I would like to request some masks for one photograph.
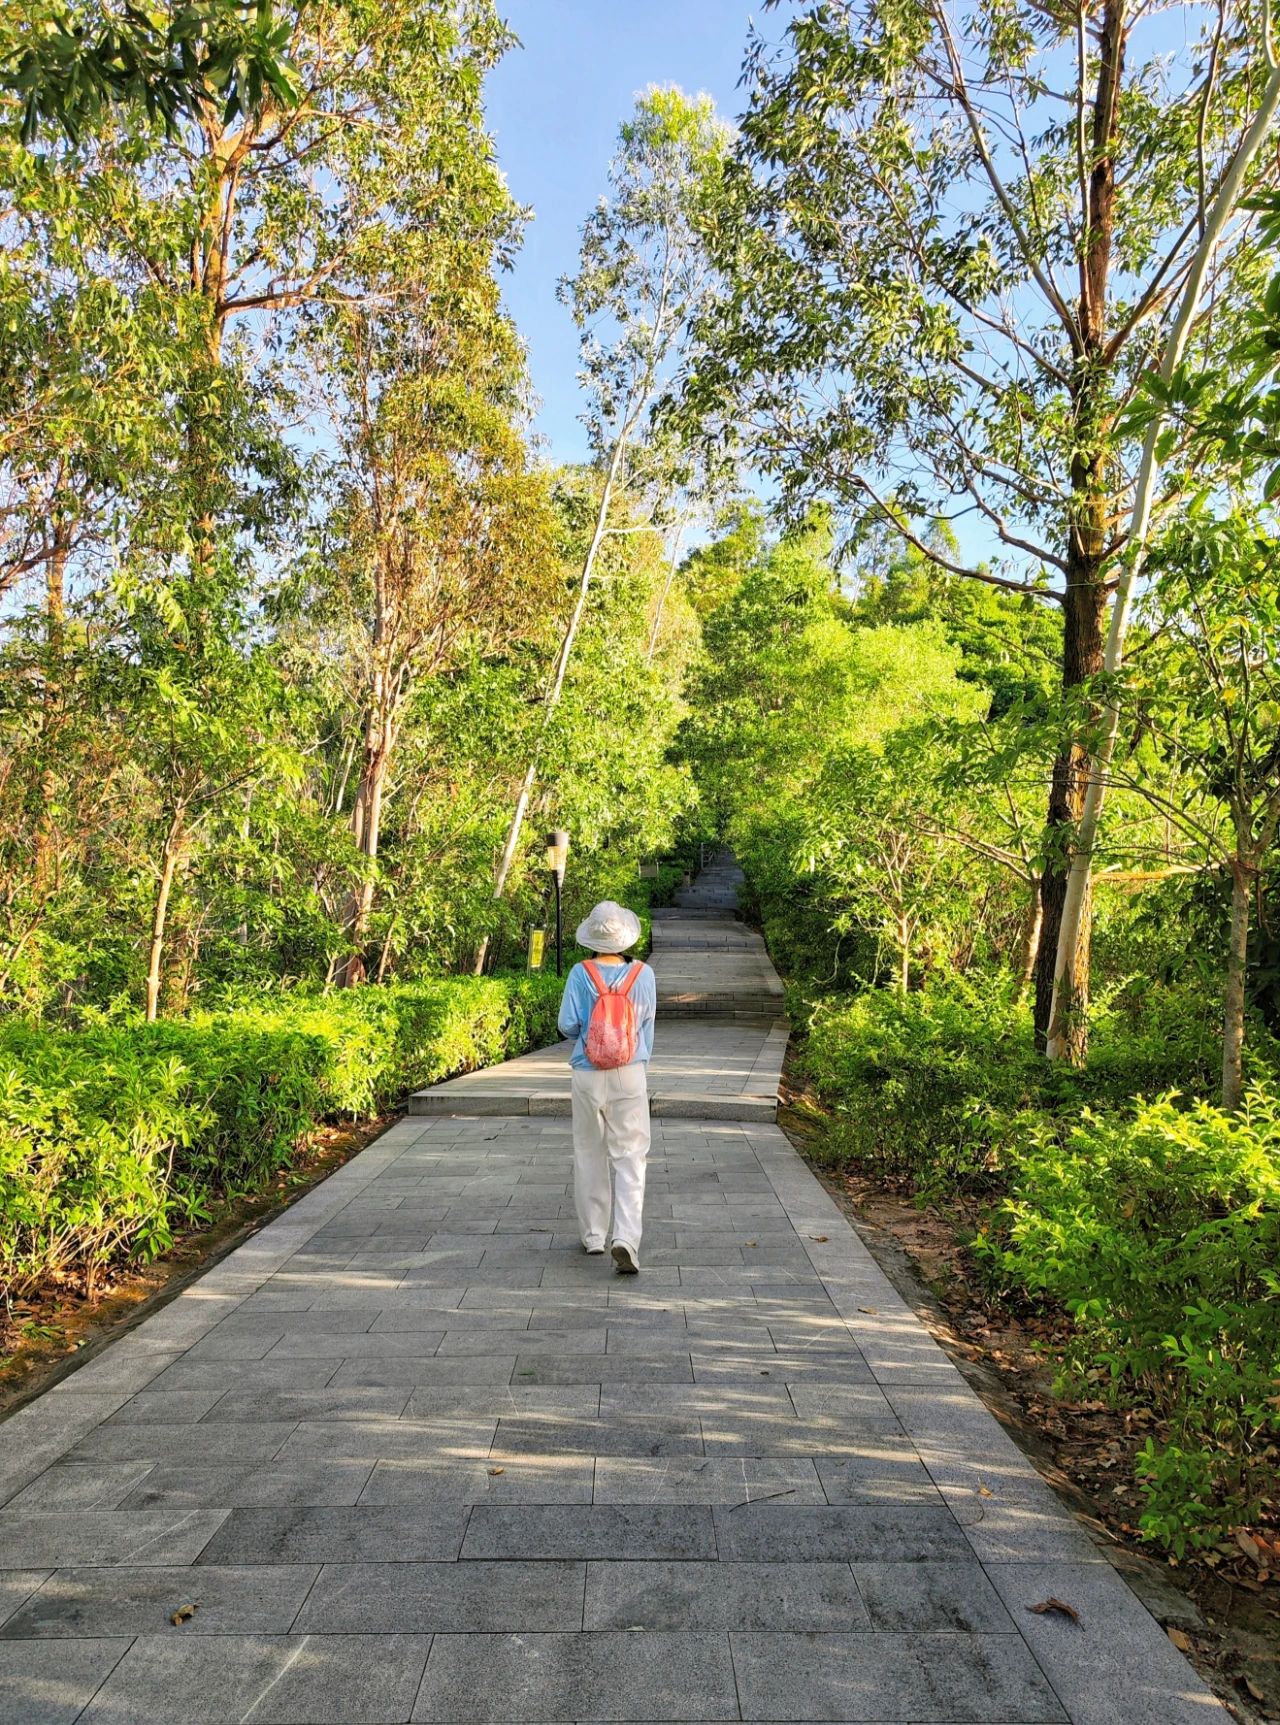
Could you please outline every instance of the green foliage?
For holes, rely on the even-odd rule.
[[[973,987],[957,981],[915,993],[871,989],[847,1001],[835,996],[814,1005],[802,1051],[803,1068],[833,1112],[824,1140],[824,1155],[830,1159],[868,1162],[895,1176],[911,1176],[923,1185],[972,1179],[994,1172],[1008,1119],[1033,1103],[1042,1073],[1034,1052],[1029,1014],[1005,991]]]
[[[1280,1322],[1280,1101],[1260,1079],[1237,1117],[1169,1088],[1189,1081],[1213,1089],[1216,1029],[1200,990],[1127,984],[1101,1012],[1088,1072],[1052,1070],[1035,1054],[1028,1008],[985,978],[980,985],[954,979],[908,995],[881,989],[810,1004],[802,1066],[831,1112],[817,1154],[831,1163],[855,1161],[939,1194],[963,1185],[991,1202],[990,1214],[974,1248],[996,1285],[1063,1306],[1074,1321],[1067,1373],[1153,1410],[1166,1424],[1141,1457],[1145,1535],[1178,1554],[1254,1517],[1275,1487]],[[1280,1069],[1279,1051],[1259,1028],[1254,1035],[1254,1072]]]
[[[1046,1123],[1030,1127],[1009,1152],[1011,1189],[977,1248],[994,1275],[1066,1306],[1075,1321],[1073,1364],[1078,1373],[1108,1378],[1115,1389],[1155,1409],[1168,1420],[1168,1437],[1149,1440],[1140,1466],[1147,1502],[1142,1531],[1177,1553],[1215,1541],[1227,1527],[1253,1521],[1278,1484],[1280,1326],[1280,1097],[1258,1087],[1235,1116],[1202,1102],[1185,1108],[1169,1095],[1105,1117],[1087,1111],[1065,1137]]]
[[[150,1258],[168,1247],[174,1227],[206,1221],[217,1201],[264,1186],[318,1121],[341,1114],[368,1116],[397,1103],[408,1090],[553,1040],[559,986],[555,978],[521,976],[427,982],[322,995],[303,992],[241,998],[190,1021],[103,1024],[79,1032],[57,1031],[12,1018],[0,1024],[0,1291],[12,1296],[51,1278],[82,1279],[91,1293],[102,1269],[126,1256]]]
[[[1192,984],[1153,987],[1144,979],[1130,979],[1100,1003],[1090,1064],[1082,1070],[1047,1065],[1034,1049],[1029,1008],[1011,981],[979,975],[941,977],[910,994],[881,988],[796,1002],[808,1030],[800,1052],[805,1070],[834,1114],[826,1151],[833,1160],[862,1159],[927,1187],[985,1176],[1007,1179],[1009,1147],[1019,1141],[1025,1123],[1050,1122],[1065,1131],[1083,1109],[1124,1110],[1134,1096],[1178,1089],[1192,1096],[1214,1089],[1217,1022],[1202,990]],[[1258,1080],[1280,1068],[1280,1048],[1260,1024],[1254,1028],[1252,1070]]]
[[[9,1020],[0,1032],[4,1119],[0,1140],[0,1286],[16,1293],[52,1277],[83,1276],[90,1293],[100,1270],[124,1252],[147,1258],[167,1248],[174,1223],[202,1220],[214,1195],[261,1183],[286,1158],[294,1141],[315,1120],[321,1091],[314,1071],[316,1050],[308,1038],[282,1030],[274,1033],[178,1026],[110,1025],[81,1033],[54,1032]]]
[[[0,87],[22,101],[22,141],[33,144],[42,125],[76,143],[84,131],[99,123],[112,105],[134,105],[172,129],[180,115],[197,119],[206,104],[220,106],[225,123],[243,113],[260,109],[268,96],[283,105],[297,100],[297,86],[285,56],[289,31],[260,0],[189,0],[174,9],[166,28],[160,16],[138,8],[68,7],[55,0],[39,0],[26,6],[13,41],[0,34]]]
[[[270,1034],[295,1033],[310,1039],[322,1114],[368,1116],[397,1104],[409,1091],[508,1057],[511,1053],[554,1040],[557,998],[552,977],[446,978],[322,993],[299,990],[229,999],[221,1009],[198,1014],[194,1022],[216,1033],[246,1030]]]

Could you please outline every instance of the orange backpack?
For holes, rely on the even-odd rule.
[[[634,1059],[637,1045],[637,1030],[634,1006],[630,998],[630,992],[643,966],[638,962],[633,963],[618,984],[611,989],[595,961],[584,961],[584,968],[597,993],[588,1024],[584,1047],[587,1059],[594,1068],[605,1070],[626,1066]]]

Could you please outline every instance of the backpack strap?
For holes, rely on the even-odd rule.
[[[582,964],[598,995],[613,994],[623,997],[628,996],[643,967],[639,961],[635,961],[629,966],[627,974],[617,986],[610,988],[594,960],[584,960]]]
[[[627,975],[619,985],[615,991],[619,995],[625,997],[629,996],[630,992],[643,968],[642,962],[634,961],[629,968]]]
[[[592,960],[587,960],[583,962],[583,967],[594,987],[598,996],[602,995],[607,992],[606,984],[596,962]]]

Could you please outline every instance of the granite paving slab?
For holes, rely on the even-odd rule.
[[[921,1324],[771,1118],[785,1036],[779,993],[759,1017],[760,944],[735,914],[736,870],[719,857],[653,929],[668,1023],[660,1027],[641,1275],[625,1279],[577,1245],[563,1048],[445,1085],[448,1111],[406,1117],[171,1301],[0,1425],[0,1725],[463,1725],[825,1720],[860,1725],[1226,1725],[1227,1714]],[[1081,1623],[1027,1610],[1050,1594],[1075,1605]]]

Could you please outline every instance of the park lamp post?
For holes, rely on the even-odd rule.
[[[555,900],[556,967],[558,977],[562,975],[562,892],[569,841],[569,833],[563,830],[556,830],[549,834],[546,844],[545,857],[546,865],[554,880]]]

